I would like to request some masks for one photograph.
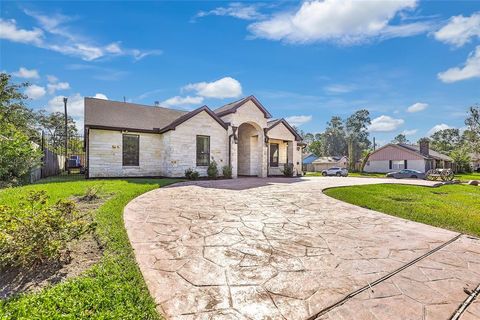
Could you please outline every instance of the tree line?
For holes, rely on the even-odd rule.
[[[49,145],[53,152],[60,150],[64,144],[65,139],[64,126],[64,114],[61,112],[48,112],[44,110],[35,111],[27,106],[28,97],[22,93],[24,88],[30,85],[27,83],[12,83],[10,74],[4,73],[0,73],[0,188],[7,186],[19,184],[27,180],[32,169],[41,164],[42,153],[40,147],[42,140],[42,130],[49,138]],[[72,117],[68,117],[68,136],[75,137],[78,133],[75,123]]]
[[[369,136],[368,127],[371,123],[369,112],[365,109],[361,109],[344,119],[338,116],[334,116],[327,122],[327,126],[324,132],[318,133],[311,133],[298,130],[307,145],[306,150],[308,153],[312,153],[319,157],[326,156],[347,156],[349,160],[349,169],[354,170],[358,167],[355,163],[360,162],[360,170],[363,170],[365,164],[374,148]],[[428,137],[421,138],[429,140],[431,149],[451,157],[456,164],[458,171],[470,171],[471,154],[480,154],[480,107],[477,103],[469,108],[464,122],[466,127],[465,130],[450,128],[437,131]],[[390,142],[395,143],[411,144],[405,134],[399,134]]]
[[[368,126],[371,124],[370,112],[364,108],[355,112],[344,120],[338,116],[334,116],[327,122],[327,126],[324,132],[315,134],[311,133],[306,133],[299,129],[299,132],[307,146],[306,150],[318,156],[339,156],[348,155],[349,170],[355,170],[355,165],[364,155],[364,153],[372,148],[372,144],[369,138]]]

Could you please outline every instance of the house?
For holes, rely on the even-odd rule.
[[[480,172],[480,153],[471,153],[470,156],[470,164],[473,171]]]
[[[314,170],[312,162],[317,159],[319,157],[312,153],[308,153],[303,155],[302,166],[303,173],[304,172],[313,172]]]
[[[383,173],[395,171],[403,169],[412,169],[425,172],[431,169],[440,168],[452,168],[452,159],[446,155],[430,150],[428,141],[422,141],[420,145],[402,144],[388,144],[378,149],[371,154],[363,171],[370,172],[378,172]]]
[[[334,156],[332,157],[320,157],[313,161],[312,163],[314,171],[319,172],[334,167],[346,168],[347,166],[348,160],[346,156]]]
[[[223,166],[231,165],[233,176],[255,176],[280,175],[286,163],[293,165],[295,174],[301,175],[302,147],[301,137],[285,119],[273,119],[268,110],[252,95],[213,110],[204,106],[189,112],[156,106],[151,106],[85,97],[85,136],[87,177],[135,177],[150,176],[183,177],[186,170],[190,168],[199,172],[201,176],[206,176],[209,163],[213,160],[217,162],[220,173]]]

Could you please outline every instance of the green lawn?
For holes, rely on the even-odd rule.
[[[464,233],[480,236],[480,187],[464,185],[445,185],[438,188],[392,184],[370,185],[334,188],[325,190],[325,194],[337,199],[353,204],[407,219]]]
[[[20,198],[30,190],[47,189],[51,202],[75,195],[80,195],[84,193],[87,186],[102,184],[105,193],[115,193],[97,211],[95,217],[97,224],[97,233],[105,247],[104,255],[98,264],[86,271],[84,275],[45,289],[36,294],[25,294],[5,300],[0,300],[0,319],[159,319],[155,305],[149,294],[134,257],[123,223],[122,215],[124,206],[132,199],[145,192],[179,181],[172,179],[137,179],[107,180],[83,180],[69,181],[65,178],[44,180],[32,185],[8,189],[0,190],[0,203],[13,206],[17,205]]]
[[[476,180],[480,180],[480,173],[470,173],[468,174],[457,174],[455,175],[455,179],[458,179],[462,181]]]

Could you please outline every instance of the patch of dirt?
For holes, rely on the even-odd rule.
[[[85,235],[80,239],[69,244],[68,248],[60,261],[54,261],[45,263],[28,269],[20,268],[14,268],[3,270],[0,274],[0,299],[4,299],[20,293],[34,292],[39,291],[45,287],[59,283],[66,280],[80,275],[100,260],[103,254],[103,246],[93,232]],[[76,202],[78,210],[85,212],[93,211],[99,208],[112,195],[108,195],[92,201],[81,201],[79,197],[70,199]]]

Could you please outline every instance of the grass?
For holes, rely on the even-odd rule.
[[[406,219],[473,235],[480,236],[480,187],[464,185],[447,185],[436,188],[429,187],[387,184],[343,187],[328,189],[323,192],[334,198],[356,205]]]
[[[123,224],[123,208],[132,199],[145,192],[179,181],[172,179],[132,179],[110,180],[81,180],[71,181],[67,178],[55,178],[42,180],[35,184],[21,187],[0,190],[0,205],[17,206],[20,199],[30,190],[47,190],[51,202],[75,195],[82,195],[88,186],[103,184],[103,192],[114,193],[97,211],[95,217],[97,224],[96,232],[104,245],[105,251],[101,261],[81,276],[47,288],[38,293],[24,294],[4,300],[0,300],[0,319],[159,319],[154,303],[150,296],[138,267]]]

